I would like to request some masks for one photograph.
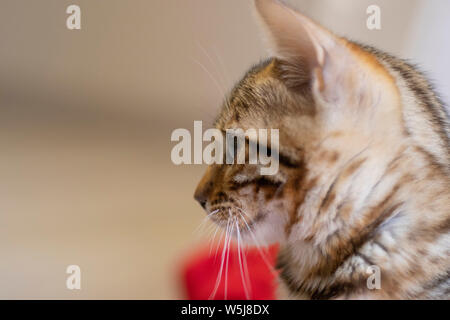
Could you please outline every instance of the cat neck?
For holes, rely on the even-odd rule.
[[[375,145],[363,148],[352,156],[328,166],[319,177],[311,169],[306,180],[316,179],[317,183],[308,192],[302,205],[298,207],[297,214],[301,217],[296,225],[292,226],[289,236],[281,252],[278,263],[282,271],[282,277],[289,286],[293,287],[298,294],[316,294],[318,298],[326,298],[332,293],[335,284],[342,288],[351,283],[352,287],[344,290],[366,290],[367,270],[374,265],[389,269],[384,262],[388,259],[393,259],[392,253],[397,241],[411,242],[415,235],[414,231],[421,232],[421,219],[410,217],[422,215],[429,217],[437,211],[443,215],[450,206],[448,179],[443,168],[431,163],[432,159],[422,148],[413,145],[403,144],[388,152],[383,152]],[[411,232],[407,233],[410,240],[392,238],[396,230],[410,228]],[[339,158],[331,152],[325,153],[321,150],[321,157],[329,160]],[[411,245],[408,253],[412,258],[418,249]],[[312,288],[328,288],[321,293]],[[410,243],[405,243],[404,248],[410,247]],[[390,155],[383,158],[379,155]],[[395,269],[388,272],[395,273]]]

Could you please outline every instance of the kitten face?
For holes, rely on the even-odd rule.
[[[217,129],[279,129],[279,171],[273,176],[260,176],[259,165],[210,165],[194,195],[215,222],[227,229],[227,233],[259,245],[255,239],[281,243],[277,265],[281,270],[280,275],[293,297],[320,299],[341,298],[376,298],[387,299],[434,297],[448,298],[448,230],[449,226],[448,165],[449,156],[448,129],[444,110],[424,78],[401,60],[340,38],[276,0],[255,0],[256,7],[273,46],[275,57],[251,69],[232,91],[216,122]],[[367,267],[378,265],[382,271],[383,285],[381,290],[367,290]]]
[[[282,79],[282,62],[276,59],[270,59],[252,68],[236,86],[232,91],[228,100],[216,121],[215,127],[223,132],[229,129],[278,129],[280,134],[280,143],[276,151],[279,155],[279,171],[274,175],[261,175],[259,165],[243,164],[244,165],[233,164],[211,165],[199,184],[195,193],[195,197],[208,213],[215,212],[211,216],[212,220],[225,228],[233,226],[233,234],[237,234],[237,228],[244,241],[253,242],[255,238],[269,242],[281,242],[285,236],[285,229],[289,219],[289,209],[292,205],[294,193],[289,191],[289,185],[293,183],[298,186],[305,169],[301,141],[305,139],[311,141],[308,137],[314,132],[312,114],[314,107],[310,94],[304,89],[305,94],[296,96],[296,92],[291,92]],[[253,141],[247,141],[245,145],[248,157],[249,143],[257,143]],[[249,228],[254,234],[250,235]],[[303,126],[305,130],[298,130]],[[299,138],[299,134],[305,138]]]
[[[224,131],[228,129],[279,129],[279,172],[272,176],[260,176],[257,165],[211,165],[196,189],[195,197],[210,215],[212,220],[236,234],[237,228],[245,240],[252,241],[253,237],[247,230],[251,229],[255,237],[270,242],[283,242],[289,235],[292,227],[303,218],[297,213],[309,192],[320,184],[320,175],[352,157],[364,148],[374,136],[381,136],[386,129],[393,138],[396,134],[400,119],[397,90],[393,80],[382,66],[373,58],[355,45],[335,36],[305,17],[275,1],[256,1],[257,8],[274,44],[275,57],[252,68],[232,91],[216,122],[216,128]],[[319,208],[310,207],[312,212]]]

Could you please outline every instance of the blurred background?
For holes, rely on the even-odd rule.
[[[194,189],[204,170],[203,166],[174,166],[170,160],[171,132],[177,128],[193,129],[193,120],[203,120],[206,125],[211,124],[225,94],[248,67],[268,56],[253,17],[252,2],[248,0],[39,0],[0,0],[0,298],[69,299],[181,299],[185,297],[179,278],[180,263],[206,238],[194,232],[205,214],[192,198]],[[450,11],[450,2],[446,0],[293,0],[288,2],[335,32],[355,40],[362,41],[418,63],[436,85],[446,102],[450,96],[450,21],[447,16]],[[382,30],[371,31],[366,28],[366,9],[372,3],[381,7]],[[65,268],[72,264],[81,266],[81,290],[67,290]],[[81,30],[68,30],[66,9],[71,3],[81,7]]]

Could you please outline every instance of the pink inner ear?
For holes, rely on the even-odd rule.
[[[276,57],[298,67],[291,70],[303,68],[302,72],[298,72],[298,76],[304,79],[306,73],[314,80],[313,87],[327,101],[335,101],[355,88],[345,88],[355,81],[351,81],[352,73],[358,72],[356,61],[341,39],[307,17],[275,0],[256,0],[255,4],[262,21],[265,30],[271,40],[271,46]],[[294,79],[295,75],[289,75],[289,79]]]
[[[269,45],[278,58],[289,61],[293,63],[300,59],[304,61],[308,65],[318,64],[318,56],[316,52],[316,47],[311,38],[310,33],[307,28],[306,23],[307,18],[278,2],[271,0],[256,0],[255,4],[262,21],[263,26],[270,41]]]

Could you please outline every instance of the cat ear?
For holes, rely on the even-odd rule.
[[[353,85],[356,81],[345,81],[350,79],[342,79],[354,71],[356,65],[355,60],[343,40],[339,38],[307,17],[297,12],[276,0],[255,0],[256,8],[267,32],[275,56],[286,63],[290,67],[284,68],[288,74],[284,76],[292,83],[300,84],[312,82],[313,89],[320,94],[327,101],[338,99],[349,90],[341,86]]]

